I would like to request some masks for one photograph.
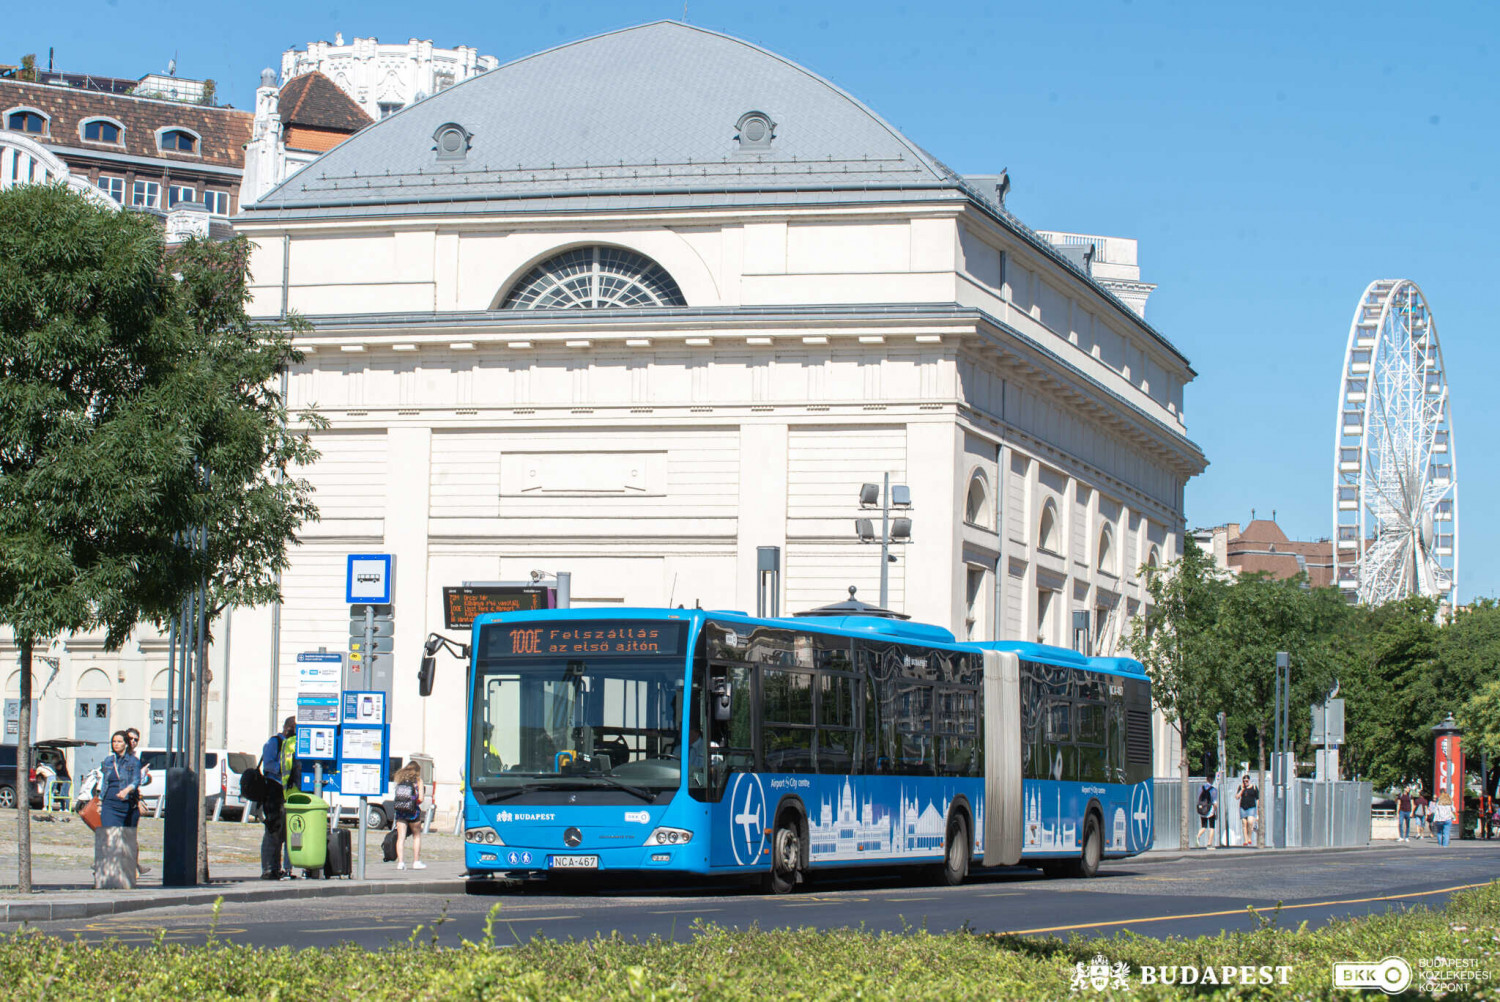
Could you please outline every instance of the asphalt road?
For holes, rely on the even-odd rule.
[[[1017,869],[978,875],[961,887],[947,888],[887,875],[824,876],[791,896],[766,896],[742,887],[697,885],[642,890],[534,885],[460,896],[385,896],[224,905],[215,932],[220,939],[263,945],[327,946],[348,941],[372,949],[415,938],[448,944],[481,940],[487,916],[496,905],[495,945],[515,944],[537,936],[565,939],[611,935],[688,939],[697,920],[741,928],[798,927],[1001,931],[1027,935],[1133,932],[1150,937],[1194,935],[1253,928],[1261,921],[1316,927],[1333,918],[1421,906],[1439,907],[1457,889],[1487,882],[1496,872],[1500,843],[1470,843],[1441,848],[1425,843],[1387,845],[1358,851],[1240,855],[1228,850],[1178,859],[1108,862],[1097,878],[1048,880],[1032,869]],[[144,912],[107,918],[39,924],[41,929],[67,937],[146,944],[160,933],[170,942],[201,943],[209,935],[210,911],[201,907]]]

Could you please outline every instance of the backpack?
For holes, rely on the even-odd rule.
[[[394,793],[393,806],[397,818],[405,820],[415,818],[418,814],[418,804],[416,792],[413,784],[403,782],[396,785]]]
[[[382,857],[384,862],[389,862],[397,860],[397,830],[391,829],[384,837],[382,841]]]
[[[1214,807],[1214,802],[1210,788],[1205,787],[1200,790],[1197,801],[1197,813],[1202,817],[1208,817],[1213,813]]]

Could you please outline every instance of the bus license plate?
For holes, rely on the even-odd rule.
[[[558,869],[568,868],[591,869],[597,869],[599,865],[599,857],[595,855],[555,855],[550,858],[551,868]]]

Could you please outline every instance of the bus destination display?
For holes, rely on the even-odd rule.
[[[681,652],[684,623],[625,622],[595,622],[585,624],[556,624],[529,626],[492,626],[487,629],[484,649],[488,657],[561,657],[674,656]]]
[[[443,587],[445,622],[446,629],[470,628],[478,615],[550,608],[550,589],[542,586],[477,586],[473,587]]]

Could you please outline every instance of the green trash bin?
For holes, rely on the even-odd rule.
[[[327,817],[330,806],[322,798],[300,792],[286,794],[284,807],[287,844],[292,866],[306,869],[320,869],[325,865],[327,852]]]

